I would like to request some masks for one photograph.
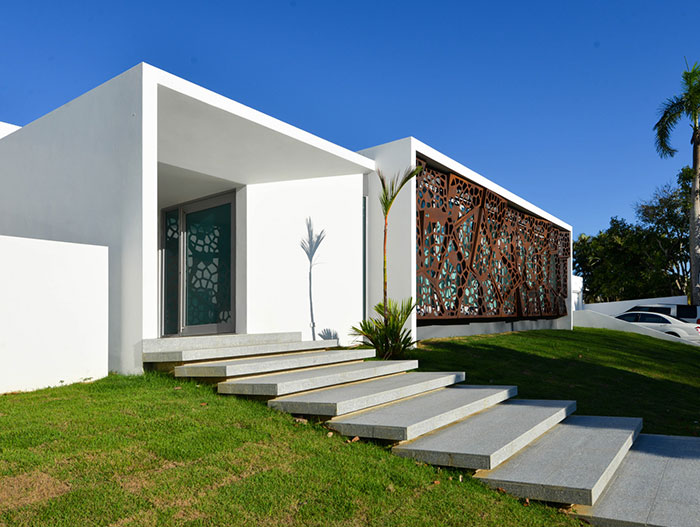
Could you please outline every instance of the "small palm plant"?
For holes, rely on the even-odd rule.
[[[375,349],[378,355],[384,359],[399,358],[416,343],[411,337],[410,331],[404,327],[414,308],[413,299],[406,299],[399,303],[389,298],[387,306],[382,303],[377,304],[374,309],[380,318],[372,318],[361,321],[359,326],[352,326],[353,335],[364,337]]]
[[[661,106],[659,110],[660,118],[654,126],[656,149],[660,157],[673,157],[678,151],[670,146],[670,135],[680,120],[684,117],[690,121],[692,131],[691,135],[692,153],[693,160],[692,169],[693,174],[691,195],[690,234],[691,304],[700,304],[700,286],[699,282],[700,268],[700,66],[696,62],[692,67],[686,66],[686,71],[682,72],[681,94],[668,98]]]
[[[309,285],[309,299],[312,339],[316,341],[312,288],[312,272],[314,264],[314,259],[317,251],[321,243],[325,237],[325,230],[321,230],[321,232],[317,234],[314,233],[314,229],[312,221],[310,217],[306,218],[307,236],[301,240],[300,245],[302,249],[306,254],[309,261],[308,281]]]
[[[383,255],[383,303],[382,303],[384,322],[388,324],[388,307],[389,307],[387,295],[388,284],[387,273],[387,249],[388,227],[388,215],[395,200],[401,190],[412,178],[417,176],[422,171],[422,167],[419,166],[414,168],[409,168],[405,170],[403,175],[396,174],[392,179],[388,181],[382,172],[377,169],[377,174],[381,183],[382,191],[379,197],[381,207],[384,218]]]
[[[422,171],[422,167],[413,167],[405,170],[403,175],[397,174],[389,181],[380,171],[376,171],[381,184],[380,204],[384,219],[383,256],[383,301],[375,306],[374,310],[381,318],[363,320],[359,325],[352,327],[352,334],[363,337],[373,345],[379,355],[386,359],[400,356],[415,344],[411,337],[410,331],[404,328],[415,306],[412,299],[407,299],[399,303],[388,298],[387,255],[388,223],[388,216],[392,206],[402,188]]]

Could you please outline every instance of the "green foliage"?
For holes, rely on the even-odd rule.
[[[351,334],[363,337],[376,349],[377,355],[385,359],[400,358],[415,344],[411,337],[411,332],[404,327],[408,320],[415,306],[412,299],[405,299],[400,303],[389,298],[385,309],[384,303],[379,303],[373,308],[380,317],[367,319],[360,322],[359,326],[353,326]]]
[[[614,301],[649,297],[683,295],[689,292],[690,265],[688,222],[690,203],[690,183],[693,171],[686,167],[679,172],[676,184],[669,183],[657,188],[650,199],[636,204],[635,209],[638,223],[632,224],[616,217],[611,218],[609,227],[593,237],[582,233],[574,243],[574,271],[584,278],[584,301],[589,302]]]
[[[670,135],[683,117],[687,118],[692,122],[694,140],[698,127],[698,120],[700,116],[700,66],[696,63],[682,73],[681,94],[669,98],[659,107],[659,119],[654,126],[656,150],[661,157],[673,157],[678,151],[670,146]]]
[[[382,189],[382,191],[379,197],[382,213],[386,219],[396,198],[401,190],[412,178],[416,176],[423,170],[421,166],[413,168],[409,168],[404,171],[403,175],[396,174],[391,180],[387,180],[385,175],[381,171],[377,170],[377,174],[379,178]]]

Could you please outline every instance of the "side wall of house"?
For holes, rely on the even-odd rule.
[[[143,98],[142,66],[137,66],[0,140],[0,172],[4,186],[0,195],[0,234],[14,236],[105,246],[109,251],[109,369],[125,373],[141,372],[141,341],[144,336],[143,303],[144,299],[143,212],[142,104]],[[54,314],[42,309],[42,298],[36,298],[34,315],[36,331],[44,330],[43,322]],[[80,338],[84,320],[78,318],[66,330],[74,333],[76,339]],[[157,273],[155,248],[149,276]],[[150,302],[157,301],[157,295],[148,294]],[[85,305],[81,308],[88,312],[93,306]]]
[[[305,219],[311,218],[315,232],[325,231],[325,236],[316,253],[313,269],[313,302],[317,340],[321,330],[328,328],[337,332],[342,344],[351,343],[350,328],[362,319],[363,283],[363,251],[362,230],[363,214],[362,175],[344,176],[250,185],[237,193],[237,215],[239,222],[245,216],[245,224],[237,226],[237,237],[245,237],[245,251],[237,251],[237,285],[240,299],[241,287],[245,288],[245,315],[237,313],[238,332],[254,333],[303,330],[303,339],[311,339],[309,299],[309,262],[299,243],[307,234]],[[241,247],[240,238],[236,246]]]

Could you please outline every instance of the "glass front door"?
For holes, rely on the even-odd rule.
[[[234,331],[234,237],[234,208],[233,193],[199,201],[165,211],[163,217],[163,309],[162,326],[164,335],[184,335],[226,333]]]

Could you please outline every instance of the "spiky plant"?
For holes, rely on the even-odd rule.
[[[691,303],[695,305],[700,304],[700,289],[699,284],[700,262],[700,136],[700,66],[696,62],[691,68],[686,64],[686,71],[682,72],[681,93],[666,100],[659,108],[659,119],[654,126],[656,150],[661,157],[673,157],[678,151],[670,146],[670,136],[677,124],[685,117],[690,121],[692,131],[690,141],[692,148],[692,170],[691,211],[689,220],[690,234]]]
[[[309,300],[311,324],[312,336],[313,340],[316,340],[312,290],[312,273],[314,262],[315,254],[325,237],[325,230],[321,230],[319,234],[314,233],[313,223],[310,217],[306,217],[307,236],[300,241],[300,245],[307,256],[309,263],[308,279],[309,287]]]
[[[399,358],[416,343],[411,337],[411,332],[404,327],[409,318],[414,307],[413,299],[408,298],[399,303],[389,298],[388,304],[378,303],[373,310],[381,317],[367,319],[360,322],[359,326],[352,326],[351,334],[362,337],[366,340],[376,349],[377,355],[385,359]]]

